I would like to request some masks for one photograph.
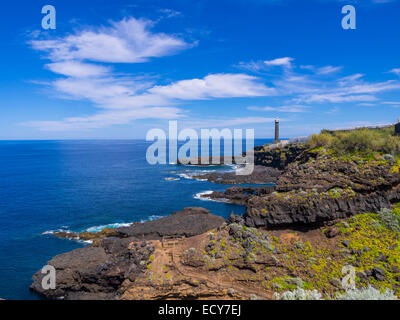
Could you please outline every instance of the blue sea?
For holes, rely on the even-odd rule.
[[[150,220],[165,216],[189,206],[199,206],[207,208],[214,214],[226,217],[233,211],[237,214],[243,214],[246,210],[242,206],[218,202],[201,200],[195,195],[216,189],[222,191],[229,186],[191,179],[192,175],[203,171],[216,170],[233,170],[229,167],[203,167],[168,165],[149,165],[146,160],[146,150],[151,143],[138,140],[92,140],[90,141],[0,141],[0,298],[9,299],[40,299],[29,291],[32,275],[46,264],[53,256],[87,245],[79,241],[59,239],[52,235],[51,231],[61,230],[80,231],[98,231],[105,227],[116,227],[134,222]],[[256,146],[272,140],[255,140]]]

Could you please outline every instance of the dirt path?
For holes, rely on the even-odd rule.
[[[188,270],[188,268],[179,263],[178,256],[179,256],[176,252],[176,247],[180,248],[179,252],[183,252],[185,248],[184,241],[180,241],[178,246],[172,246],[170,250],[169,249],[172,264],[177,272],[182,276],[188,278],[192,280],[202,280],[210,284],[211,283],[214,285],[226,290],[230,289],[234,289],[235,296],[239,296],[242,298],[248,298],[252,294],[256,295],[260,299],[272,299],[272,295],[267,293],[263,290],[255,288],[250,288],[244,285],[239,284],[234,282],[223,280],[220,275],[215,275],[210,271],[208,271],[208,274],[201,273],[202,270],[192,271]]]

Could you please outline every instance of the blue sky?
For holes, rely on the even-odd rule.
[[[0,84],[0,139],[65,139],[144,138],[150,128],[167,128],[168,120],[178,120],[179,128],[254,128],[256,137],[273,137],[273,120],[280,117],[282,137],[304,136],[322,129],[392,123],[400,116],[400,1],[376,0],[351,1],[329,0],[229,0],[198,1],[184,0],[160,1],[153,0],[27,1],[2,2],[0,26],[2,40],[0,54],[1,67]],[[343,30],[341,26],[341,7],[352,3],[357,11],[357,30]],[[53,5],[57,11],[57,30],[42,30],[41,25],[41,7],[47,4]]]

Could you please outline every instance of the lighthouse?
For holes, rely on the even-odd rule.
[[[279,141],[279,119],[276,119],[275,122],[275,143],[278,143]]]

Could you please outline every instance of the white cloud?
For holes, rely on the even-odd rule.
[[[358,106],[372,107],[377,105],[376,104],[370,103],[359,103]]]
[[[237,68],[246,70],[257,73],[258,72],[266,68],[266,66],[264,62],[263,61],[259,61],[253,62],[255,61],[252,61],[248,62],[239,62],[236,66]]]
[[[131,106],[132,107],[142,107],[148,105],[160,105],[159,100],[155,99],[152,101],[144,94],[139,93],[149,85],[148,83],[132,79],[116,78],[112,76],[91,79],[83,78],[75,78],[57,79],[52,84],[53,88],[63,95],[64,98],[79,99],[83,99],[88,100],[98,105],[102,108],[122,108]],[[142,103],[137,102],[142,101]]]
[[[326,66],[318,69],[317,69],[316,73],[320,75],[325,75],[337,72],[341,70],[343,68],[341,67]]]
[[[373,3],[379,4],[384,3],[388,3],[396,1],[397,0],[372,0]]]
[[[84,78],[90,77],[101,76],[106,74],[110,72],[110,68],[102,66],[86,63],[75,61],[64,61],[62,62],[58,62],[47,64],[45,67],[55,73],[71,77]]]
[[[291,63],[294,59],[290,57],[282,57],[284,58],[279,58],[267,61],[264,61],[264,64],[268,66],[276,66],[291,67]]]
[[[400,108],[400,100],[399,102],[395,101],[384,101],[386,102],[381,102],[382,105],[388,105],[394,108]]]
[[[152,108],[142,108],[130,110],[107,111],[98,113],[94,115],[85,117],[72,117],[64,119],[60,121],[31,121],[23,123],[25,125],[36,128],[42,131],[61,131],[82,130],[86,130],[102,128],[114,125],[119,125],[128,124],[134,120],[150,118],[155,119],[177,119],[182,117],[181,110],[176,108],[159,108],[156,107]]]
[[[237,97],[248,97],[265,96],[274,94],[274,89],[268,88],[258,82],[258,78],[253,77],[242,74],[216,74],[214,75],[209,75],[202,79],[195,79],[178,81],[165,86],[153,86],[152,82],[147,82],[143,79],[120,78],[109,75],[105,77],[89,78],[75,78],[71,77],[62,79],[57,79],[51,84],[64,98],[89,100],[97,105],[97,107],[105,109],[121,109],[138,108],[160,106],[168,106],[176,103],[176,100],[196,100]]]
[[[355,74],[337,79],[335,74],[343,68],[329,65],[324,67],[304,66],[301,73],[293,62],[293,58],[287,57],[238,65],[253,71],[269,71],[256,77],[242,73],[216,73],[192,79],[174,81],[166,85],[156,85],[154,78],[114,73],[110,63],[139,63],[146,62],[153,58],[172,54],[192,46],[179,37],[162,33],[153,33],[151,29],[154,23],[148,20],[130,18],[117,22],[112,22],[110,27],[88,28],[74,34],[55,39],[30,41],[34,49],[46,52],[50,62],[44,66],[61,77],[48,83],[62,99],[87,100],[100,110],[92,115],[68,118],[58,121],[37,121],[25,123],[41,130],[81,130],[99,128],[114,125],[127,124],[134,120],[147,118],[158,119],[169,119],[184,118],[188,115],[180,105],[185,101],[220,99],[224,98],[277,97],[285,97],[286,101],[279,106],[249,107],[248,110],[294,113],[306,112],[309,107],[303,104],[358,102],[367,103],[378,101],[379,94],[400,89],[400,81],[370,82],[364,81],[361,74]],[[194,122],[184,121],[193,125],[218,126],[233,126],[274,121],[270,118],[256,117],[235,117],[231,119],[210,120]],[[304,68],[313,71],[304,73]],[[271,70],[275,66],[282,67]]]
[[[342,93],[328,93],[324,94],[313,94],[309,96],[301,98],[299,99],[301,100],[308,103],[322,103],[326,102],[335,103],[354,102],[363,101],[376,101],[377,99],[376,97],[369,95],[346,95]]]
[[[265,123],[270,123],[274,122],[276,118],[256,117],[236,117],[238,118],[224,119],[217,119],[213,118],[211,119],[189,120],[182,119],[179,124],[183,127],[196,129],[201,128],[213,128],[230,127],[234,127],[246,125]]]
[[[368,94],[394,90],[399,89],[400,89],[400,84],[398,81],[388,80],[390,81],[371,83],[359,83],[343,89],[342,90],[347,93],[356,94],[368,93]]]
[[[170,9],[159,9],[158,11],[164,15],[165,15],[166,18],[170,18],[180,16],[182,15],[182,13],[178,11]]]
[[[266,106],[262,107],[254,106],[247,107],[248,110],[257,111],[271,111],[287,113],[301,113],[306,112],[307,108],[309,108],[308,106],[298,105],[289,105],[287,106],[282,106],[276,107]]]
[[[166,86],[157,86],[149,90],[151,93],[160,95],[175,99],[188,100],[198,100],[216,98],[249,97],[268,96],[275,94],[275,89],[266,87],[263,83],[258,82],[259,78],[243,74],[212,74],[200,79],[182,80]]]
[[[400,102],[392,101],[384,101],[386,102],[381,102],[381,104],[390,105],[400,105]]]
[[[268,62],[270,66],[275,65],[291,66],[282,69],[280,74],[265,74],[265,76],[270,77],[273,85],[272,87],[276,89],[276,95],[281,96],[292,96],[288,103],[301,104],[308,103],[312,104],[331,103],[369,102],[378,100],[378,94],[388,91],[392,91],[400,89],[400,85],[399,81],[371,82],[363,81],[363,73],[358,73],[336,79],[336,74],[344,67],[328,65],[323,67],[317,67],[313,65],[301,65],[299,69],[292,62],[294,58],[279,58]],[[253,62],[246,64],[242,62],[237,66],[256,72],[267,69],[258,62]],[[287,108],[287,110],[294,111],[300,111],[299,109]],[[308,69],[311,73],[303,71]]]
[[[329,66],[319,67],[319,68],[312,65],[301,65],[300,68],[303,69],[309,70],[319,75],[328,75],[339,71],[343,68],[340,66],[339,67]]]
[[[177,118],[183,116],[184,111],[176,105],[181,100],[196,100],[241,97],[255,97],[273,95],[276,89],[266,87],[257,77],[241,74],[211,74],[199,79],[192,79],[173,82],[169,85],[155,86],[152,80],[145,77],[135,77],[127,75],[114,74],[111,67],[105,64],[116,62],[125,63],[144,62],[151,58],[170,54],[175,50],[186,48],[188,44],[174,36],[158,33],[151,33],[150,29],[153,23],[147,20],[130,18],[117,22],[113,22],[109,28],[99,28],[85,31],[54,40],[36,40],[31,42],[34,49],[47,52],[48,59],[52,62],[45,65],[46,69],[65,77],[56,79],[48,84],[53,88],[60,98],[66,99],[85,100],[90,102],[102,111],[88,116],[67,118],[60,121],[38,121],[25,123],[41,130],[67,130],[90,129],[119,124],[126,124],[133,120],[147,118],[158,119]]]
[[[395,68],[391,70],[388,72],[393,73],[397,75],[400,76],[400,68]]]
[[[337,82],[342,86],[347,86],[355,83],[361,79],[364,75],[365,74],[358,73],[356,74],[355,74],[338,79]]]
[[[182,39],[175,36],[162,33],[152,33],[151,30],[154,24],[151,20],[130,18],[115,22],[111,22],[111,26],[99,28],[93,30],[87,29],[75,34],[54,40],[32,40],[31,43],[34,48],[48,53],[50,59],[54,61],[75,60],[88,60],[100,62],[121,63],[133,63],[144,62],[154,57],[160,57],[176,53],[191,46]]]
[[[296,103],[335,103],[358,102],[370,102],[379,100],[376,95],[385,92],[399,90],[400,88],[400,82],[391,80],[382,82],[367,82],[361,80],[363,74],[357,74],[333,81],[325,82],[314,80],[310,80],[308,84],[293,85],[292,91],[298,90],[299,96],[292,99]]]

